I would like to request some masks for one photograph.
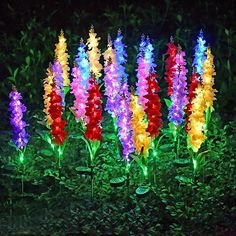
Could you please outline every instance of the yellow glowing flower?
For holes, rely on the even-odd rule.
[[[98,46],[100,38],[101,37],[96,38],[97,34],[94,31],[93,25],[89,32],[89,37],[87,42],[88,48],[88,56],[90,64],[90,70],[91,74],[94,74],[96,78],[99,78],[101,75],[102,66],[99,61],[101,54],[99,48],[98,50]]]
[[[51,65],[49,65],[49,67],[47,69],[47,76],[44,80],[43,85],[44,83],[44,96],[43,94],[44,102],[44,110],[43,110],[46,115],[46,121],[47,125],[51,125],[52,123],[52,119],[50,115],[49,114],[50,99],[49,95],[52,91],[53,79],[53,73],[51,67]]]
[[[55,43],[56,48],[55,49],[55,59],[61,64],[63,72],[62,77],[63,75],[64,82],[64,86],[68,86],[70,85],[69,74],[69,69],[70,69],[68,65],[69,64],[68,60],[69,56],[67,52],[67,48],[66,37],[65,39],[64,34],[62,30],[59,37],[59,41],[56,45]]]
[[[188,130],[188,142],[194,152],[197,152],[206,138],[204,131],[206,121],[205,120],[205,116],[206,102],[204,96],[204,91],[205,93],[203,86],[199,84],[195,91],[196,96],[195,97],[192,101],[191,113],[189,117]]]
[[[131,122],[133,130],[133,139],[137,155],[138,154],[139,154],[143,151],[144,156],[146,157],[148,156],[148,152],[151,144],[151,138],[146,130],[148,125],[149,124],[144,121],[145,114],[141,106],[141,105],[138,104],[138,97],[132,94],[131,97],[131,102],[132,118]]]
[[[217,92],[217,90],[213,89],[214,83],[214,77],[212,77],[216,74],[214,68],[213,60],[214,58],[212,54],[211,55],[211,50],[209,47],[206,52],[206,59],[203,63],[203,70],[202,81],[204,92],[204,96],[206,107],[205,106],[206,111],[209,107],[213,112],[213,101],[216,100],[215,96],[215,92]]]
[[[110,59],[112,63],[115,63],[115,53],[113,48],[112,47],[112,42],[110,38],[110,36],[108,36],[108,42],[107,49],[103,54],[105,62],[105,64],[106,66],[109,62]]]

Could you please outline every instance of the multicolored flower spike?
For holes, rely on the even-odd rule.
[[[44,110],[43,110],[46,116],[46,121],[47,125],[51,125],[53,120],[52,119],[49,113],[50,102],[50,98],[49,95],[51,94],[53,85],[53,77],[52,66],[50,63],[49,66],[47,69],[47,76],[44,80],[43,85],[44,83],[44,93],[43,97],[44,101]]]
[[[167,59],[165,61],[165,79],[168,84],[168,87],[167,96],[170,96],[173,92],[173,78],[175,74],[176,67],[176,63],[177,47],[174,43],[173,40],[172,36],[170,40],[170,41],[167,45],[168,49],[167,50],[166,55],[168,55]]]
[[[162,121],[161,117],[162,115],[160,112],[161,106],[160,99],[158,93],[158,92],[160,88],[156,80],[157,75],[158,74],[154,73],[147,78],[148,84],[148,88],[147,90],[148,94],[144,97],[146,97],[148,101],[146,104],[146,109],[144,110],[147,116],[148,122],[147,133],[148,131],[151,137],[155,137],[159,136],[159,131],[162,126]]]
[[[86,138],[90,140],[90,141],[94,141],[96,140],[101,141],[102,137],[102,133],[101,135],[102,129],[101,125],[102,119],[102,111],[101,94],[99,90],[99,86],[97,82],[97,81],[94,80],[96,79],[91,77],[89,80],[88,98],[87,100],[86,107],[86,111],[85,113],[87,121],[86,126],[86,130],[84,134]]]
[[[53,142],[58,145],[62,145],[67,136],[67,133],[65,129],[64,131],[64,128],[67,122],[66,121],[62,119],[62,112],[63,108],[62,103],[62,99],[59,93],[58,94],[58,90],[54,84],[51,94],[49,95],[50,97],[50,102],[49,113],[53,121],[51,127],[51,134],[53,137]]]
[[[170,108],[169,115],[168,117],[170,121],[174,123],[175,126],[178,126],[182,124],[184,120],[183,118],[184,116],[184,109],[188,102],[187,95],[187,81],[186,72],[187,74],[186,63],[184,58],[185,56],[185,52],[181,50],[179,46],[178,51],[178,52],[175,59],[176,65],[174,69],[175,73],[174,72],[173,83],[173,92],[171,96],[171,99],[172,103]]]
[[[129,156],[134,150],[134,145],[132,137],[132,126],[131,122],[132,114],[130,104],[130,98],[131,100],[130,94],[128,90],[128,86],[126,82],[124,80],[123,82],[120,89],[120,101],[119,105],[120,109],[119,109],[117,125],[118,125],[118,136],[120,140],[123,147],[123,156],[126,161],[130,160]]]
[[[206,52],[206,59],[203,63],[203,67],[202,82],[204,90],[204,97],[206,105],[206,112],[208,108],[211,111],[213,111],[213,101],[216,100],[215,95],[215,94],[217,91],[217,90],[213,88],[214,84],[214,77],[216,73],[215,73],[213,60],[214,58],[211,52],[211,50],[209,47]]]
[[[26,109],[25,105],[21,103],[22,96],[17,90],[15,85],[9,95],[10,100],[9,107],[9,111],[11,112],[10,119],[10,123],[12,127],[13,135],[12,139],[15,144],[19,150],[23,150],[28,142],[29,138],[29,134],[27,133],[25,129],[27,125],[25,121],[23,121],[23,116],[26,111]]]
[[[147,91],[148,85],[147,80],[146,80],[150,73],[150,66],[148,62],[147,58],[145,58],[145,54],[147,45],[144,35],[142,35],[141,40],[139,47],[139,51],[137,59],[138,68],[137,69],[137,74],[138,82],[136,83],[137,87],[137,91],[138,99],[139,102],[142,106],[144,110],[146,107],[147,100],[145,97],[146,94],[147,96]]]
[[[92,25],[91,28],[89,32],[89,37],[87,42],[88,50],[88,55],[90,66],[90,72],[92,76],[94,74],[96,79],[98,79],[101,75],[102,66],[99,61],[101,54],[99,49],[98,48],[100,37],[96,38],[97,34],[94,31],[94,29]]]
[[[206,106],[204,96],[204,90],[201,84],[199,84],[197,88],[195,90],[195,96],[192,100],[191,105],[191,113],[189,117],[189,121],[187,125],[188,135],[188,144],[192,149],[194,152],[198,152],[202,144],[206,138],[205,134],[204,133],[204,127],[206,122],[205,117],[205,108]]]
[[[118,72],[116,63],[115,58],[115,53],[113,48],[112,47],[112,42],[109,36],[108,41],[108,47],[106,51],[104,53],[105,66],[104,70],[105,74],[104,80],[105,86],[105,94],[107,97],[106,110],[113,115],[112,116],[112,117],[116,117],[119,109],[119,102],[118,97],[119,99],[118,92],[119,94],[120,85],[118,79]]]
[[[151,143],[151,138],[146,130],[148,126],[147,122],[145,122],[144,117],[145,119],[145,114],[142,107],[138,102],[138,97],[133,94],[131,94],[131,104],[132,118],[131,122],[133,131],[133,138],[135,149],[136,154],[138,154],[138,155],[142,153],[144,154],[144,157],[147,157],[148,155]]]
[[[61,65],[63,73],[62,72],[63,81],[63,85],[65,86],[69,86],[70,84],[69,75],[69,71],[70,69],[68,65],[69,64],[68,60],[69,56],[67,52],[67,46],[66,39],[64,36],[64,34],[62,30],[59,36],[59,42],[56,44],[54,45],[56,46],[55,51],[55,60],[58,61]]]
[[[126,72],[125,71],[125,64],[127,61],[127,57],[126,48],[127,46],[122,42],[123,36],[120,30],[119,30],[116,38],[114,42],[114,46],[116,61],[117,66],[118,70],[118,80],[120,84],[122,80],[127,83],[127,78],[128,76]]]

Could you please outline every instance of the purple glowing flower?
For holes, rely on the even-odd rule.
[[[10,92],[9,96],[10,100],[9,107],[9,111],[11,112],[10,119],[10,123],[12,127],[13,134],[13,138],[12,139],[15,144],[18,148],[19,149],[23,150],[28,142],[29,136],[25,129],[26,125],[27,126],[26,122],[23,121],[23,115],[26,111],[26,107],[20,101],[22,98],[21,94],[17,91],[15,87],[12,88],[14,89]]]
[[[57,91],[61,97],[62,99],[62,106],[65,106],[65,100],[64,89],[64,85],[63,72],[61,64],[57,61],[56,60],[52,66],[52,70],[54,78],[54,80],[56,84]]]
[[[184,114],[184,108],[187,104],[188,103],[187,94],[187,80],[186,73],[187,75],[186,63],[184,58],[185,56],[185,52],[184,52],[179,49],[179,51],[176,56],[176,62],[175,71],[173,79],[173,92],[171,96],[172,105],[171,105],[169,114],[168,119],[172,122],[177,126],[181,125],[183,123],[184,119],[183,120]]]
[[[118,123],[118,136],[120,140],[123,147],[123,156],[126,161],[130,160],[129,156],[134,150],[134,145],[132,137],[132,126],[131,124],[132,114],[130,106],[130,93],[129,93],[127,84],[124,80],[120,89],[120,109],[119,111],[117,125]]]

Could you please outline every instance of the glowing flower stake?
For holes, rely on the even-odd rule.
[[[188,134],[187,139],[188,147],[192,149],[194,153],[197,153],[200,148],[206,137],[204,133],[205,121],[206,123],[205,117],[205,113],[206,106],[204,96],[204,90],[201,84],[200,83],[195,91],[195,96],[192,100],[191,105],[192,103],[191,109],[191,113],[189,117],[189,122],[187,125]],[[198,164],[198,156],[191,153],[193,162],[194,172],[194,177],[196,172]]]
[[[119,99],[118,92],[119,94],[120,85],[118,79],[118,74],[117,67],[115,59],[115,53],[113,48],[112,47],[112,42],[109,36],[108,39],[108,45],[107,49],[104,53],[105,66],[104,70],[105,74],[104,80],[105,86],[105,94],[107,97],[106,110],[111,114],[113,118],[114,125],[116,128],[116,122],[115,117],[116,119],[117,115],[119,108],[119,104],[118,97]]]
[[[44,80],[44,96],[43,94],[44,102],[44,110],[43,110],[46,116],[46,122],[49,127],[52,123],[52,118],[51,118],[49,113],[50,99],[49,95],[52,91],[53,81],[53,77],[52,66],[51,63],[47,69],[47,76]]]
[[[24,161],[24,155],[27,143],[28,143],[29,136],[25,128],[27,125],[25,121],[23,121],[23,116],[26,111],[26,107],[20,101],[22,98],[21,94],[17,91],[16,87],[13,87],[13,88],[9,95],[10,101],[9,106],[9,110],[11,113],[10,119],[10,123],[12,127],[13,135],[12,140],[14,143],[18,152],[19,152],[19,159],[21,163]]]
[[[64,142],[67,137],[67,133],[64,129],[65,126],[67,122],[62,118],[62,112],[63,108],[62,103],[62,99],[59,93],[58,92],[59,90],[55,87],[57,86],[53,85],[52,91],[49,96],[50,97],[50,101],[49,114],[53,121],[51,125],[51,134],[53,137],[53,143],[57,145],[58,149],[53,151],[56,151],[56,154],[58,158],[59,167],[61,167],[61,158],[63,154],[65,146],[65,142]]]
[[[216,100],[215,95],[215,93],[218,91],[213,88],[214,84],[214,75],[217,73],[215,73],[213,60],[214,58],[211,52],[211,50],[209,47],[206,52],[206,59],[203,63],[203,70],[202,81],[204,92],[204,96],[206,107],[205,111],[206,115],[206,123],[205,134],[207,134],[208,129],[208,125],[210,121],[212,111],[214,110],[213,105],[213,101]]]
[[[61,64],[63,72],[62,76],[63,78],[63,84],[64,86],[68,86],[70,85],[69,74],[69,68],[68,64],[69,64],[68,60],[69,56],[67,52],[67,46],[66,39],[64,36],[64,34],[62,30],[61,32],[58,38],[59,38],[59,42],[56,44],[54,45],[56,46],[55,51],[55,60],[59,62]]]
[[[168,88],[167,95],[170,96],[173,92],[173,78],[175,74],[176,67],[176,63],[177,47],[174,43],[173,39],[171,36],[170,41],[167,45],[168,49],[167,50],[166,55],[168,55],[168,57],[165,61],[165,79],[168,84]]]
[[[87,42],[88,48],[88,55],[90,66],[90,71],[92,75],[94,74],[96,79],[98,79],[101,75],[102,66],[99,61],[101,54],[99,48],[98,50],[98,46],[100,38],[100,37],[96,38],[97,34],[94,31],[94,29],[92,25],[91,28],[89,32],[89,37]]]
[[[202,75],[203,69],[203,61],[204,61],[206,57],[205,56],[206,48],[205,44],[206,42],[203,37],[203,33],[201,29],[197,41],[197,46],[196,44],[195,51],[193,65],[193,72],[191,78],[190,76],[189,92],[188,97],[189,103],[188,103],[185,111],[187,116],[186,119],[186,123],[188,123],[189,116],[191,115],[191,111],[192,101],[196,95],[195,90],[200,82],[200,79]]]
[[[178,159],[179,143],[179,137],[180,127],[182,124],[184,120],[184,109],[187,104],[188,100],[187,99],[187,81],[186,72],[187,74],[186,63],[184,58],[186,54],[182,51],[180,47],[179,46],[178,51],[175,61],[176,59],[175,73],[173,79],[173,92],[171,96],[171,100],[172,104],[171,104],[168,117],[171,123],[169,125],[174,137],[174,139],[176,146],[176,156]]]
[[[118,131],[118,135],[120,140],[123,147],[123,156],[127,163],[127,165],[130,160],[130,155],[134,150],[134,145],[132,137],[132,127],[131,122],[132,114],[130,106],[130,99],[131,99],[127,84],[124,80],[123,82],[120,91],[121,100],[120,103],[120,109],[118,115],[118,121],[117,123],[119,128]]]
[[[146,130],[148,126],[147,122],[145,122],[145,114],[141,106],[138,102],[138,97],[133,94],[131,94],[131,102],[132,118],[131,122],[133,131],[133,138],[135,149],[136,154],[138,155],[142,155],[142,157],[138,158],[136,158],[132,155],[141,167],[143,171],[144,176],[146,179],[148,174],[147,165],[147,158],[149,155],[149,151],[151,144],[151,138],[147,132]]]

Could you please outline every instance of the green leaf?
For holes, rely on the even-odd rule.
[[[148,186],[140,186],[135,190],[137,191],[135,191],[138,196],[143,196],[147,194],[150,190],[150,187]]]
[[[39,151],[39,155],[40,154],[44,156],[50,157],[53,156],[54,153],[50,150],[48,149],[43,149]]]
[[[92,172],[91,168],[86,166],[78,166],[80,167],[76,167],[75,170],[79,172],[81,174],[91,174]]]
[[[176,166],[181,167],[187,166],[192,162],[188,159],[175,159],[173,162]]]
[[[174,144],[164,144],[160,146],[159,149],[163,151],[169,151],[173,149],[174,148]]]
[[[110,185],[114,187],[118,187],[124,185],[124,184],[126,180],[126,176],[122,176],[120,177],[112,178],[110,181]]]
[[[65,86],[64,89],[64,94],[66,97],[66,95],[70,90],[70,86]]]
[[[28,65],[29,65],[30,61],[30,57],[28,55],[25,60]]]
[[[167,99],[164,99],[165,103],[168,108],[170,108],[172,103],[171,100]]]
[[[189,178],[182,176],[176,176],[175,179],[179,181],[181,183],[185,183],[185,184],[189,183],[193,183],[193,180],[190,178]]]

